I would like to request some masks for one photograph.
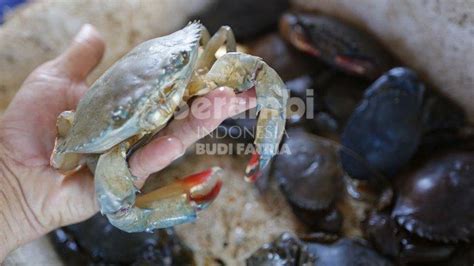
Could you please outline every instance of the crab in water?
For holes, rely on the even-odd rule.
[[[276,153],[284,130],[288,95],[284,84],[276,72],[258,57],[236,52],[236,43],[231,29],[226,26],[221,27],[212,38],[202,24],[194,21],[175,33],[147,41],[139,45],[118,61],[95,82],[79,103],[75,112],[67,111],[58,116],[58,136],[51,160],[52,166],[62,171],[73,171],[86,162],[95,174],[96,194],[100,209],[114,226],[129,232],[149,231],[195,220],[198,211],[208,206],[217,195],[221,186],[221,169],[216,167],[188,177],[144,195],[136,196],[137,189],[132,182],[136,179],[130,172],[127,161],[128,154],[138,146],[146,144],[148,140],[166,125],[181,102],[197,95],[202,95],[217,87],[226,86],[241,92],[255,87],[259,114],[255,142],[256,149],[246,170],[246,179],[251,181],[255,179]],[[226,43],[227,53],[216,59],[215,52]]]

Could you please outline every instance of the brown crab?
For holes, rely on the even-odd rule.
[[[456,151],[437,156],[424,164],[419,170],[405,178],[399,188],[397,200],[391,216],[405,229],[421,237],[433,240],[446,242],[467,241],[474,237],[474,178],[474,153]]]

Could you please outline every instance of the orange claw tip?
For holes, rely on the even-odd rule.
[[[320,51],[314,47],[312,45],[306,34],[299,21],[298,16],[291,14],[284,14],[280,19],[279,28],[281,35],[299,49],[312,55],[316,57],[320,57]]]
[[[190,201],[194,202],[198,205],[198,209],[202,209],[209,205],[217,196],[219,192],[222,185],[221,176],[223,172],[221,168],[215,167],[206,170],[189,176],[179,181],[184,188],[189,197]]]
[[[259,153],[255,151],[252,155],[247,165],[245,172],[245,178],[244,176],[245,181],[254,183],[260,175],[260,155]]]
[[[212,168],[211,168],[204,170],[204,171],[193,174],[184,178],[179,181],[180,182],[187,188],[191,189],[191,188],[199,185],[204,183],[208,180],[212,173]]]
[[[245,175],[244,180],[247,182],[251,183],[255,183],[260,176],[261,176],[261,172],[259,171],[254,171],[253,174],[251,173]]]
[[[343,68],[355,73],[360,74],[360,75],[365,74],[366,70],[367,61],[362,60],[358,59],[355,59],[344,56],[336,56],[335,59],[335,63]]]
[[[220,180],[219,180],[208,194],[194,197],[190,195],[190,200],[191,200],[197,204],[197,208],[198,210],[202,210],[208,207],[217,197],[221,189],[222,185],[222,181]]]

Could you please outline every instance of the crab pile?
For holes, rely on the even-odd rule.
[[[183,88],[178,97],[200,95],[210,90],[207,86],[227,85],[242,91],[254,86],[261,95],[257,112],[270,114],[270,119],[235,118],[226,120],[219,129],[241,142],[255,142],[258,152],[252,159],[247,170],[248,180],[260,176],[257,185],[264,194],[266,182],[277,182],[295,216],[304,226],[303,235],[283,234],[273,242],[264,245],[246,258],[247,265],[470,265],[474,262],[474,164],[473,137],[463,109],[420,79],[415,71],[399,62],[374,38],[352,26],[331,17],[310,13],[291,11],[279,16],[278,28],[246,44],[250,55],[235,53],[235,44],[226,26],[217,32],[216,38],[228,39],[214,45],[209,54],[226,42],[228,54],[196,65],[198,69],[204,65],[205,72],[177,67],[198,59],[198,53],[189,52],[185,55],[181,46],[173,64],[160,69],[180,72],[166,74],[171,80],[162,85],[164,92],[173,93],[169,86]],[[195,189],[185,179],[172,194],[169,189],[155,191],[156,199],[138,198],[135,205],[135,187],[127,185],[127,191],[118,191],[114,182],[133,184],[126,163],[127,150],[134,145],[144,145],[137,138],[128,138],[139,133],[141,139],[155,133],[160,127],[121,127],[132,121],[144,122],[149,120],[130,119],[135,115],[146,118],[150,110],[139,110],[134,106],[119,105],[119,109],[106,110],[114,118],[97,138],[84,140],[68,135],[82,132],[70,122],[80,113],[79,107],[73,119],[70,112],[62,115],[65,134],[58,139],[58,155],[53,161],[69,170],[77,168],[78,154],[100,153],[96,174],[101,210],[113,224],[130,232],[170,226],[195,219],[195,212],[209,205],[209,197],[219,185],[220,170],[214,169],[206,175],[204,189],[198,193],[204,201],[190,193]],[[87,238],[66,227],[60,235],[63,243],[71,243],[65,235],[75,238],[73,246],[85,245]],[[200,39],[208,38],[202,32],[198,34],[192,23],[180,33],[184,37],[195,36],[189,42],[198,48]],[[286,94],[305,103],[304,113],[292,112],[292,102],[287,100]],[[157,211],[164,208],[167,212],[164,220],[152,215],[143,219],[143,209]],[[258,131],[262,126],[278,132],[273,139],[263,139]],[[103,218],[99,223],[96,216],[89,226],[103,228],[110,225]],[[191,252],[177,240],[172,239],[173,250]],[[135,70],[133,64],[117,65],[122,74]],[[290,153],[275,154],[280,140]],[[120,179],[112,175],[107,165],[118,166]],[[150,43],[133,51],[132,56],[154,44]],[[262,68],[267,75],[252,80]],[[235,128],[240,132],[258,132],[233,136]],[[171,258],[185,258],[173,252]],[[262,145],[269,143],[272,149],[264,149]],[[101,256],[100,261],[112,261]],[[232,75],[233,70],[244,74]],[[168,198],[158,195],[167,192]],[[281,114],[286,115],[286,126]],[[262,96],[279,95],[275,98]]]
[[[308,13],[290,12],[280,17],[279,34],[273,32],[250,46],[250,52],[259,56],[282,73],[291,96],[312,104],[313,108],[304,110],[312,113],[312,117],[296,115],[289,108],[286,134],[283,142],[293,153],[279,155],[274,159],[269,176],[277,181],[295,214],[307,227],[307,233],[298,237],[286,235],[267,245],[248,258],[247,263],[253,265],[286,263],[293,266],[296,262],[315,261],[315,265],[351,265],[359,263],[370,265],[415,264],[423,263],[449,265],[455,261],[461,265],[471,265],[474,261],[472,249],[474,218],[474,193],[472,135],[463,109],[421,81],[415,72],[394,59],[377,41],[353,27],[330,17]],[[247,119],[234,119],[225,125],[253,128],[252,122]],[[368,203],[355,209],[363,209],[363,215],[358,215],[356,210],[346,211],[350,202]],[[353,241],[371,252],[358,252],[356,248],[341,248]],[[327,259],[328,254],[339,254],[347,261],[340,261],[334,257]],[[288,245],[288,237],[296,241]],[[297,245],[300,251],[291,254]],[[313,245],[324,247],[315,251]],[[315,256],[311,261],[308,254]]]

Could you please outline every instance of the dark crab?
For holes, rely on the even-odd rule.
[[[187,247],[182,244],[175,234],[172,229],[159,230],[154,233],[127,233],[120,230],[110,224],[105,216],[98,214],[84,222],[56,230],[50,235],[59,254],[66,264],[71,265],[108,265],[112,264],[143,265],[189,265],[193,263],[193,254]]]
[[[398,196],[392,214],[393,218],[404,228],[408,231],[421,237],[438,241],[447,242],[470,241],[474,236],[474,153],[466,151],[453,151],[436,156],[423,164],[420,169],[404,177],[398,186]]]
[[[393,219],[388,212],[381,212],[373,211],[368,217],[363,226],[365,236],[374,246],[378,251],[387,256],[390,256],[401,264],[418,263],[429,263],[437,261],[442,261],[447,259],[452,255],[456,248],[456,246],[452,244],[440,243],[421,238],[414,235],[399,226]]]
[[[343,238],[332,244],[310,243],[306,243],[308,248],[309,253],[310,253],[316,257],[316,265],[329,266],[335,266],[333,265],[342,266],[358,265],[371,266],[377,266],[394,265],[391,261],[378,253],[367,245],[364,241],[356,239]]]
[[[444,151],[444,153],[436,155],[421,164],[419,168],[400,177],[396,183],[397,198],[392,211],[372,212],[363,225],[366,236],[382,253],[395,258],[404,263],[424,263],[445,260],[449,258],[458,247],[460,242],[468,242],[473,239],[474,217],[473,213],[474,199],[474,181],[472,177],[474,173],[474,153],[466,151]]]
[[[339,139],[339,131],[344,124],[362,96],[363,91],[369,84],[364,80],[357,77],[346,75],[334,70],[315,58],[305,56],[303,52],[299,51],[277,34],[273,33],[265,36],[249,44],[249,53],[260,57],[270,65],[283,77],[292,98],[288,110],[287,127],[298,127],[302,126],[319,135],[333,139]],[[248,116],[227,120],[221,130],[232,137],[239,136],[246,141],[253,141],[248,136],[253,134],[255,126],[255,120]],[[337,46],[337,39],[327,40],[329,45]],[[303,113],[301,108],[294,110],[294,108],[301,107],[301,102],[305,108]],[[243,136],[245,131],[250,133]]]
[[[358,240],[343,238],[332,244],[327,244],[311,242],[306,242],[302,241],[288,233],[285,233],[272,243],[266,244],[247,259],[247,265],[302,265],[335,266],[366,265],[382,266],[383,265],[393,265],[388,259],[380,255],[362,242]]]
[[[300,129],[290,129],[287,133],[286,141],[283,144],[288,152],[277,156],[274,163],[274,175],[277,179],[284,193],[290,202],[302,208],[314,210],[318,210],[325,209],[335,201],[341,190],[342,178],[344,174],[340,166],[337,150],[331,142],[325,141]]]
[[[297,238],[288,233],[283,233],[280,237],[273,242],[265,244],[246,260],[246,264],[249,266],[262,266],[285,265],[315,265],[315,257],[307,251],[307,247]]]
[[[337,148],[332,142],[323,139],[309,133],[300,128],[289,129],[282,149],[286,152],[277,156],[273,164],[273,175],[277,180],[284,194],[292,206],[295,213],[299,218],[313,229],[334,232],[339,231],[342,221],[342,217],[338,210],[334,209],[336,200],[342,192],[342,184],[344,173],[340,166]]]
[[[379,78],[365,91],[363,99],[350,117],[342,134],[342,145],[361,156],[371,168],[380,172],[386,176],[394,176],[412,157],[419,145],[422,133],[422,120],[423,100],[425,89],[423,84],[419,81],[414,72],[406,68],[394,68]],[[351,177],[364,180],[370,179],[372,174],[367,171],[368,167],[362,167],[360,163],[356,161],[346,153],[342,153],[341,157],[344,168]]]
[[[372,79],[376,78],[393,66],[393,59],[374,38],[359,30],[334,18],[326,16],[304,13],[296,13],[294,12],[283,15],[280,20],[280,32],[289,42],[299,49],[307,53],[320,59],[328,64],[333,66],[348,73]]]

